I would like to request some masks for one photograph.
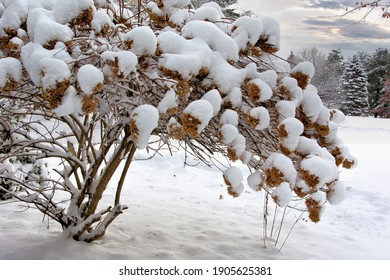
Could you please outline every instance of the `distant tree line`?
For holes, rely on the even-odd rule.
[[[315,68],[316,72],[312,82],[317,88],[320,96],[325,104],[330,107],[342,110],[346,115],[359,116],[366,116],[371,115],[377,117],[390,118],[390,95],[389,91],[390,75],[390,50],[386,48],[378,48],[374,53],[358,52],[351,57],[345,59],[342,55],[340,49],[333,49],[328,55],[314,47],[312,48],[306,48],[291,52],[288,61],[293,65],[303,61],[308,61],[312,62]]]

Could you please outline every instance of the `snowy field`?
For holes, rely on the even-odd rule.
[[[369,118],[348,118],[340,129],[339,135],[359,161],[358,167],[352,170],[342,170],[341,176],[348,188],[346,201],[336,206],[327,205],[321,223],[315,224],[303,218],[298,219],[299,213],[292,211],[285,218],[278,238],[280,219],[275,222],[273,236],[263,241],[263,193],[255,193],[246,186],[246,191],[241,197],[234,199],[228,196],[221,173],[217,168],[211,169],[201,164],[183,169],[184,151],[175,152],[173,156],[157,156],[151,160],[140,160],[148,157],[145,151],[138,152],[127,179],[122,201],[130,207],[110,226],[104,238],[92,244],[68,240],[56,223],[43,220],[42,214],[32,209],[27,211],[20,202],[0,201],[0,259],[161,259],[258,259],[277,260],[281,259],[310,260],[375,260],[379,259],[390,260],[390,120],[380,120]],[[272,206],[269,210],[270,215],[268,229],[270,236],[274,211]],[[114,189],[106,198],[110,203],[114,198]],[[280,250],[294,223],[295,225],[284,246]],[[245,167],[238,166],[247,174]]]

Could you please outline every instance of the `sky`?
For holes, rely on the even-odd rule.
[[[382,19],[379,9],[372,12],[363,21],[363,17],[367,14],[367,10],[362,10],[343,16],[347,7],[351,8],[355,7],[356,0],[343,0],[339,1],[325,0],[239,0],[238,4],[241,9],[250,10],[256,15],[261,16],[269,16],[275,18],[281,25],[282,34],[281,49],[279,53],[282,57],[287,57],[291,50],[298,50],[305,48],[316,47],[323,52],[328,53],[333,49],[341,49],[344,56],[351,56],[359,51],[373,52],[379,47],[390,48],[390,19]],[[382,3],[388,3],[388,0],[383,0]]]

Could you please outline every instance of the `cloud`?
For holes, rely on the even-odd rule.
[[[388,45],[381,43],[383,42],[372,42],[363,41],[359,42],[337,42],[320,44],[317,46],[321,49],[329,51],[329,50],[336,49],[341,49],[345,56],[351,56],[357,53],[358,52],[364,51],[368,53],[371,53],[380,48],[386,48],[387,46]]]
[[[356,0],[343,0],[339,1],[327,0],[310,0],[308,4],[308,7],[313,8],[321,8],[326,9],[337,10],[344,9],[348,7],[355,7],[356,5]]]
[[[340,30],[340,34],[345,37],[349,38],[360,39],[386,39],[390,38],[390,32],[376,25],[367,22],[355,23],[351,20],[350,23],[343,26]]]
[[[339,18],[310,18],[302,22],[306,24],[308,29],[324,32],[328,33],[330,29],[337,30],[337,33],[346,38],[357,39],[382,39],[387,40],[390,36],[390,31],[386,30],[375,24],[367,22],[357,22],[357,21]]]
[[[245,10],[250,10],[254,12],[255,14],[260,15],[268,15],[271,13],[278,13],[293,8],[301,7],[305,7],[305,0],[288,0],[290,1],[282,0],[271,0],[273,1],[265,0],[259,0],[255,1],[251,0],[239,0],[239,5],[238,6]]]

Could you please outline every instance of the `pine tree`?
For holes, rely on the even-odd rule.
[[[367,71],[368,77],[369,104],[371,110],[375,109],[379,105],[379,101],[383,87],[382,81],[390,71],[390,51],[385,48],[378,48],[369,58],[364,61],[364,65]]]
[[[342,77],[339,94],[343,100],[340,108],[346,115],[355,116],[364,116],[368,115],[369,109],[368,100],[367,79],[367,75],[364,68],[356,56],[355,56],[348,61]]]
[[[327,59],[329,63],[338,63],[342,62],[343,58],[342,53],[341,55],[341,50],[339,49],[332,49],[332,50],[328,55]]]

